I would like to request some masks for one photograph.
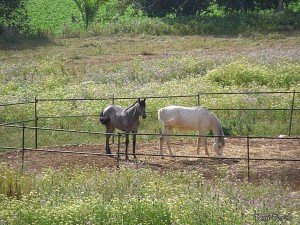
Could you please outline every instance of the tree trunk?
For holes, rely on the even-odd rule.
[[[277,5],[277,12],[281,12],[283,9],[283,0],[278,0]]]

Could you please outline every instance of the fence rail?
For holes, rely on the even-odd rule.
[[[184,95],[180,95],[158,96],[144,96],[139,98],[154,99],[175,98],[180,98],[197,97],[203,95],[247,95],[268,94],[300,94],[300,91],[270,91],[262,92],[247,91],[243,92],[199,92],[196,94]],[[115,97],[115,95],[110,95],[112,96],[108,96],[100,98],[39,98],[35,98],[35,101],[30,101],[11,103],[0,104],[0,106],[18,105],[27,104],[33,104],[37,102],[44,102],[71,101],[87,101],[118,100],[126,100],[137,99],[137,97]]]
[[[58,129],[53,128],[31,127],[23,125],[22,126],[18,125],[6,125],[6,127],[11,127],[18,128],[22,129],[22,139],[21,148],[10,147],[0,146],[0,149],[16,149],[22,151],[22,169],[24,169],[25,151],[36,151],[52,153],[77,154],[81,155],[94,156],[112,156],[117,157],[117,168],[119,168],[121,155],[133,155],[130,153],[120,152],[120,148],[121,142],[120,140],[121,136],[125,136],[125,133],[112,133],[94,132],[74,130]],[[53,131],[73,133],[80,133],[98,135],[105,135],[109,134],[118,137],[117,149],[117,153],[113,154],[109,154],[89,152],[77,152],[71,151],[50,149],[30,148],[25,148],[25,129]],[[250,181],[250,161],[269,161],[292,162],[300,162],[300,159],[282,158],[250,158],[250,139],[265,139],[296,140],[300,142],[300,137],[284,137],[280,138],[276,137],[256,136],[237,136],[235,137],[230,137],[228,138],[242,139],[246,139],[247,153],[247,157],[215,157],[205,156],[183,155],[176,155],[175,158],[189,158],[200,159],[223,160],[240,160],[247,161],[247,173],[248,181]],[[134,155],[140,156],[147,157],[174,157],[174,156],[162,154],[152,154],[138,153]],[[200,135],[184,134],[171,134],[165,136],[182,137],[198,137]],[[135,135],[144,136],[159,136],[162,134],[150,133],[139,133]],[[213,135],[209,136],[200,136],[201,137],[209,137],[211,138],[216,137],[220,137],[220,135]]]

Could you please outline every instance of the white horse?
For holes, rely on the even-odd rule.
[[[224,146],[225,146],[224,135],[221,125],[217,117],[207,109],[202,107],[194,107],[172,106],[168,106],[158,110],[158,118],[162,123],[164,125],[162,134],[160,138],[160,153],[162,156],[163,150],[163,146],[165,139],[167,144],[170,155],[174,155],[172,151],[170,146],[169,135],[174,127],[181,130],[195,130],[199,131],[199,134],[197,150],[197,154],[199,154],[200,144],[203,138],[205,146],[205,151],[206,155],[209,155],[208,151],[206,133],[211,130],[215,136],[215,142],[213,146],[216,153],[220,156],[222,155]]]

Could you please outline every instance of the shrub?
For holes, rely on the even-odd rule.
[[[69,30],[70,29],[80,29],[83,25],[80,14],[76,5],[73,0],[67,0],[63,1],[57,0],[29,0],[26,4],[26,8],[28,13],[29,23],[32,32],[36,34],[40,32],[45,33],[49,35],[62,35],[63,31],[67,26]]]
[[[261,86],[267,85],[268,83],[268,72],[265,68],[257,66],[252,65],[249,63],[240,61],[236,61],[234,62],[227,64],[229,65],[221,66],[211,71],[206,75],[208,79],[218,83],[223,86],[249,86],[257,84]]]
[[[208,72],[206,78],[217,83],[222,86],[233,86],[252,87],[257,85],[262,86],[274,87],[281,88],[288,88],[300,82],[300,77],[298,72],[300,68],[298,64],[288,63],[283,63],[280,65],[265,65],[243,61],[244,60],[238,60],[225,65],[223,65]]]
[[[24,6],[24,2],[19,0],[15,0],[11,1],[1,1],[0,8],[0,35],[4,32],[3,36],[7,39],[15,38],[21,34],[29,34],[29,27],[28,20],[25,7]]]

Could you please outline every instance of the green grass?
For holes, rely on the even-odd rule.
[[[102,37],[81,39],[54,39],[49,42],[39,42],[35,43],[30,41],[12,46],[8,44],[0,53],[0,59],[4,62],[0,66],[0,99],[1,103],[24,101],[33,101],[35,96],[39,99],[48,98],[96,98],[109,97],[113,94],[117,97],[132,97],[178,95],[193,95],[199,92],[265,91],[288,91],[299,90],[300,67],[298,53],[299,40],[298,36],[277,35],[255,36],[251,38],[219,38],[192,36],[181,37],[175,36]],[[39,126],[104,132],[104,127],[99,124],[97,116],[112,100],[107,101],[67,102],[38,102],[38,116],[95,115],[95,117],[62,119],[39,119]],[[220,119],[224,127],[232,131],[233,135],[276,135],[288,133],[290,116],[289,111],[254,112],[236,111],[214,111]],[[292,94],[279,94],[277,95],[213,95],[200,96],[201,105],[211,108],[291,108]],[[141,132],[148,133],[158,133],[162,126],[157,120],[156,113],[159,108],[172,104],[190,106],[195,106],[197,102],[196,96],[189,98],[157,99],[147,99],[147,111],[151,112],[146,120],[142,120]],[[34,118],[34,104],[0,107],[0,119],[2,123],[30,119]],[[66,138],[66,144],[54,134],[42,131],[40,145],[67,144],[72,139],[72,135]],[[17,134],[1,131],[1,146],[5,146],[8,137],[11,144],[19,145],[19,138]],[[296,135],[300,133],[299,116],[295,110],[292,134]],[[116,100],[115,103],[124,107],[131,105],[133,100]],[[90,140],[94,143],[93,138],[84,137],[76,139],[85,143]],[[295,97],[295,108],[300,108],[299,93]],[[47,140],[47,134],[54,137]]]
[[[229,176],[219,179],[205,180],[199,172],[187,172],[173,171],[161,173],[152,170],[142,169],[101,170],[90,168],[65,169],[59,172],[49,169],[36,176],[29,174],[20,174],[2,166],[0,170],[0,221],[10,224],[84,224],[88,223],[95,224],[216,224],[258,224],[263,221],[258,221],[255,215],[276,215],[269,221],[270,225],[279,223],[278,217],[285,218],[284,222],[295,224],[299,221],[299,194],[281,186],[282,184],[265,182],[259,185],[255,185],[242,181],[232,181]]]
[[[35,97],[42,98],[98,98],[111,96],[122,97],[131,97],[196,94],[200,92],[265,91],[279,90],[284,91],[300,90],[299,81],[299,36],[274,34],[265,36],[259,35],[251,37],[225,38],[190,36],[142,36],[102,37],[67,39],[55,39],[2,45],[0,53],[0,103],[27,101],[33,101]],[[0,165],[0,223],[11,224],[153,224],[261,224],[255,215],[271,217],[270,224],[278,224],[280,219],[295,225],[299,220],[299,193],[291,190],[282,183],[264,181],[260,184],[253,184],[233,179],[225,174],[209,180],[203,178],[199,172],[193,171],[184,172],[174,171],[160,173],[144,169],[98,170],[94,168],[65,169],[59,172],[50,169],[36,174],[22,174]],[[272,135],[287,134],[290,116],[289,111],[214,111],[221,121],[223,126],[231,130],[234,135]],[[272,95],[200,95],[200,104],[210,108],[291,108],[292,94],[276,94]],[[38,116],[96,115],[112,101],[38,102]],[[95,144],[104,143],[104,138],[97,135],[79,134],[50,131],[39,131],[39,147],[72,144]],[[148,118],[141,123],[140,132],[158,133],[161,127],[156,114],[158,108],[172,104],[191,106],[197,105],[197,97],[189,98],[159,99],[147,99]],[[39,119],[38,126],[104,132],[104,127],[100,125],[97,116],[82,118]],[[0,107],[0,123],[30,119],[34,118],[34,104]],[[15,128],[0,127],[0,146],[13,147],[22,147],[22,130]],[[292,131],[293,135],[300,135],[300,115],[295,111]],[[34,130],[25,129],[26,147],[34,147]],[[133,100],[116,100],[115,103],[125,107],[131,104]],[[300,97],[298,93],[295,97],[295,107],[300,109]],[[148,140],[152,137],[138,137],[142,140]],[[31,121],[28,126],[35,125]]]

